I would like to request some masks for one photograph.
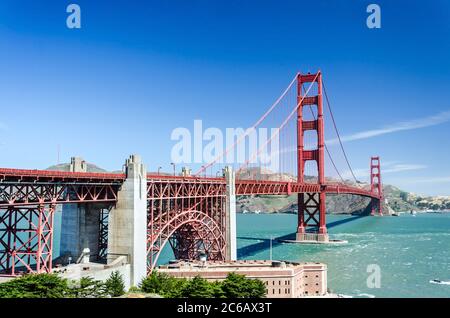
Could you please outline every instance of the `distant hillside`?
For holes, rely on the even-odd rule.
[[[383,202],[383,209],[385,214],[391,214],[392,212],[409,211],[422,211],[431,210],[435,211],[446,210],[450,210],[450,197],[446,196],[442,197],[422,196],[403,191],[392,185],[384,185],[383,189],[386,202]],[[259,211],[262,213],[296,213],[298,209],[297,202],[297,195],[285,196],[243,196],[237,198],[237,212],[250,212]],[[353,195],[327,195],[327,213],[338,214],[366,214],[370,213],[370,199],[364,197]],[[266,170],[252,168],[240,173],[240,178],[248,179],[271,180],[278,180],[279,176]],[[292,176],[284,174],[281,178],[286,181],[293,180]],[[311,182],[317,181],[315,177],[306,176],[305,179]],[[370,184],[364,183],[359,184],[367,188]],[[354,185],[354,182],[346,181],[347,184]],[[330,178],[329,177],[328,181],[338,181]]]
[[[59,171],[66,171],[68,172],[70,168],[70,163],[64,163],[60,164],[51,166],[44,170]],[[105,172],[109,172],[99,167],[94,164],[89,163],[85,163],[87,164],[87,172],[100,172],[98,173]]]

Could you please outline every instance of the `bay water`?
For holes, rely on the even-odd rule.
[[[272,236],[272,258],[278,260],[305,262],[322,262],[328,265],[328,286],[332,292],[354,297],[450,297],[450,213],[427,213],[414,215],[404,214],[398,217],[360,217],[341,215],[327,215],[327,221],[330,238],[349,241],[345,245],[312,245],[283,243],[277,238],[293,238],[298,216],[294,214],[237,214],[238,259],[270,259],[270,240]],[[372,272],[368,272],[373,264],[379,267],[381,276],[379,288],[371,288],[367,281]],[[55,216],[54,256],[59,255],[60,225],[60,212]],[[162,252],[158,263],[163,264],[174,258],[168,243]],[[432,283],[434,279],[441,280],[441,284]]]

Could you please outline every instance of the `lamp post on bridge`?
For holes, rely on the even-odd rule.
[[[160,175],[160,171],[162,168],[160,165],[158,168],[158,175]]]
[[[175,163],[172,162],[170,163],[173,167],[173,174],[175,177],[176,173],[176,167]]]

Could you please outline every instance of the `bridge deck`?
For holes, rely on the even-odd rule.
[[[13,183],[46,183],[69,184],[120,184],[124,181],[126,177],[124,173],[103,173],[81,172],[71,172],[40,170],[14,169],[0,168],[0,184]],[[319,193],[321,189],[330,194],[351,194],[364,196],[379,199],[377,195],[368,190],[346,184],[334,183],[328,183],[322,186],[318,184],[308,183],[301,184],[293,182],[279,181],[255,180],[246,180],[236,179],[236,195],[288,195],[296,193]],[[147,174],[147,183],[176,183],[199,184],[215,184],[223,186],[226,180],[222,177],[177,176],[154,174]]]

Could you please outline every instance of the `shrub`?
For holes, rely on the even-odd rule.
[[[102,298],[110,296],[116,297],[124,294],[124,284],[123,279],[119,272],[113,272],[105,283],[95,280],[90,277],[82,277],[79,281],[69,280],[61,277],[54,273],[50,274],[45,273],[39,274],[30,274],[10,280],[10,281],[0,284],[0,298],[90,298]]]
[[[67,279],[62,278],[54,274],[48,274],[29,274],[22,277],[16,278],[7,282],[0,284],[0,298],[55,298],[70,297],[71,295]]]
[[[115,271],[111,273],[110,277],[106,280],[105,284],[107,293],[112,297],[117,297],[122,296],[125,292],[125,286],[123,278],[119,271]]]
[[[214,298],[225,298],[225,296],[224,292],[222,288],[222,282],[218,281],[214,281],[210,283],[211,285],[212,293]]]
[[[89,277],[84,277],[79,281],[70,281],[55,274],[31,274],[0,284],[0,298],[61,298],[66,297],[89,298],[117,297],[124,294],[124,285],[123,278],[119,272],[113,272],[106,282],[97,281]],[[248,279],[243,275],[239,275],[231,272],[223,282],[216,281],[210,282],[198,276],[190,280],[182,278],[177,278],[155,271],[139,283],[139,288],[135,287],[130,288],[130,292],[141,291],[147,293],[155,293],[168,298],[256,298],[265,297],[266,293],[266,289],[262,281],[255,279]]]
[[[218,281],[210,282],[198,276],[188,280],[170,276],[165,273],[160,273],[155,271],[140,283],[140,288],[143,292],[150,293],[155,293],[168,298],[255,298],[261,298],[266,296],[266,287],[262,281],[255,279],[248,279],[243,275],[239,275],[231,272],[223,282]]]
[[[139,287],[135,286],[131,286],[128,291],[128,293],[137,293],[141,292],[141,289]]]
[[[226,278],[222,283],[222,289],[226,298],[260,298],[265,297],[266,293],[266,289],[263,282],[257,279],[247,279],[244,275],[240,275],[233,273],[229,273]]]
[[[73,286],[70,289],[70,293],[72,297],[81,298],[103,298],[108,296],[108,292],[106,287],[104,283],[100,281],[95,280],[90,277],[83,277],[77,282],[73,282]]]
[[[210,298],[214,297],[214,291],[212,287],[212,283],[209,283],[206,279],[199,277],[201,276],[197,276],[192,279],[188,280],[184,285],[181,293],[182,297],[191,298]]]
[[[143,279],[139,286],[142,291],[148,293],[155,293],[160,295],[164,297],[173,298],[182,297],[183,288],[186,283],[186,279],[178,279],[168,275],[164,273],[160,273],[154,270],[150,275]]]

